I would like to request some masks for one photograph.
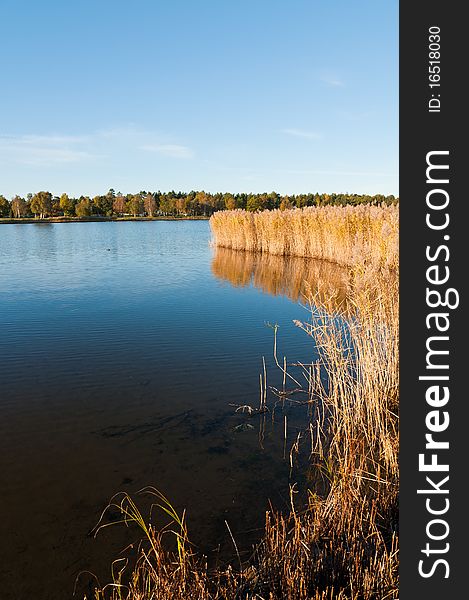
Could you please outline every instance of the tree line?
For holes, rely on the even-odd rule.
[[[371,204],[376,205],[397,203],[399,199],[392,195],[328,194],[311,194],[281,195],[275,192],[254,194],[250,193],[209,193],[204,191],[176,192],[153,192],[141,191],[136,194],[122,194],[111,189],[104,195],[98,195],[92,198],[87,196],[71,197],[65,193],[60,196],[53,196],[49,191],[40,191],[34,194],[27,194],[26,199],[17,195],[10,200],[0,194],[0,217],[7,218],[88,217],[146,217],[168,216],[179,217],[197,216],[208,217],[218,210],[244,209],[252,212],[270,209],[301,208],[307,206],[345,205]]]

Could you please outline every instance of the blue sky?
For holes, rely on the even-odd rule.
[[[298,193],[305,192],[342,192],[398,194],[398,0],[239,0],[235,2],[216,0],[107,0],[53,1],[1,0],[2,50],[0,61],[0,193],[9,197],[45,189],[57,194],[103,194],[111,187],[124,193],[144,190],[188,190]]]

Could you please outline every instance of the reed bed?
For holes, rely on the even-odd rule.
[[[319,353],[319,358],[313,365],[297,365],[292,373],[296,380],[306,382],[300,391],[294,383],[291,392],[276,392],[284,400],[302,395],[309,408],[310,418],[308,434],[303,433],[300,442],[309,454],[309,496],[306,506],[294,507],[293,493],[289,515],[267,514],[264,536],[256,551],[255,568],[257,587],[251,587],[260,598],[313,599],[398,599],[398,401],[399,377],[398,342],[398,277],[374,268],[357,267],[352,270],[353,284],[349,294],[354,311],[338,309],[333,296],[329,301],[319,294],[310,294],[309,301],[311,318],[306,322],[297,322],[298,327],[311,337]],[[294,443],[292,451],[299,452],[298,443]]]
[[[396,268],[398,263],[398,220],[399,210],[397,205],[383,206],[365,205],[361,206],[331,206],[284,210],[268,210],[260,212],[250,212],[242,210],[218,211],[210,219],[214,245],[232,249],[267,253],[277,255],[288,255],[329,260],[343,265],[366,264]]]
[[[198,599],[203,600],[396,600],[398,596],[398,404],[399,374],[398,345],[398,272],[394,246],[383,233],[385,224],[398,218],[394,207],[378,208],[374,211],[359,206],[361,229],[369,219],[371,233],[359,232],[358,236],[369,249],[369,261],[358,261],[351,238],[358,237],[344,226],[340,231],[327,223],[327,229],[350,245],[347,250],[337,250],[333,260],[350,263],[347,311],[338,305],[333,294],[328,296],[311,287],[308,299],[310,319],[295,324],[314,342],[319,357],[314,363],[287,367],[295,382],[290,389],[272,390],[272,401],[288,402],[298,398],[308,407],[309,423],[291,448],[290,455],[302,452],[308,455],[309,482],[306,501],[295,500],[295,488],[291,487],[291,507],[287,514],[266,512],[264,532],[250,559],[244,562],[234,553],[233,563],[226,568],[210,567],[190,544],[184,516],[180,517],[160,495],[158,504],[171,521],[166,528],[147,526],[130,497],[124,496],[120,508],[127,524],[132,520],[145,532],[138,559],[127,575],[115,569],[112,584],[95,590],[94,600]],[[299,211],[274,211],[276,217],[318,224],[322,209]],[[245,218],[250,225],[263,216],[233,211],[221,216],[217,223],[234,224]],[[328,209],[331,219],[340,222],[338,210],[351,215],[349,208]],[[172,530],[173,550],[162,541]],[[270,217],[266,214],[262,236],[269,232]],[[285,252],[285,242],[281,245],[260,244]],[[372,245],[380,230],[385,241]],[[381,254],[386,247],[391,257]],[[323,232],[318,236],[324,244],[325,236]]]

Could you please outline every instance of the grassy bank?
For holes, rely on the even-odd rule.
[[[208,217],[200,216],[168,216],[146,217],[139,217],[127,216],[121,217],[115,216],[107,217],[103,216],[87,217],[62,217],[30,218],[0,218],[0,224],[15,224],[60,223],[102,222],[117,221],[154,221],[195,220],[208,220]]]
[[[345,206],[309,207],[301,209],[264,211],[255,213],[242,210],[222,211],[215,213],[210,220],[214,244],[221,247],[280,255],[291,255],[329,260],[344,265],[362,264],[371,262],[377,266],[397,267],[398,258],[398,218],[399,210],[397,205],[383,206],[363,205],[365,206]]]

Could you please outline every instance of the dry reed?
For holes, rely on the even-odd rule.
[[[396,268],[398,263],[398,220],[399,210],[397,205],[383,206],[364,205],[362,206],[345,206],[307,207],[302,209],[278,210],[255,212],[250,212],[243,210],[219,211],[211,217],[210,222],[214,245],[232,249],[267,253],[277,255],[288,255],[329,260],[343,265],[366,264],[372,262],[374,266]]]

